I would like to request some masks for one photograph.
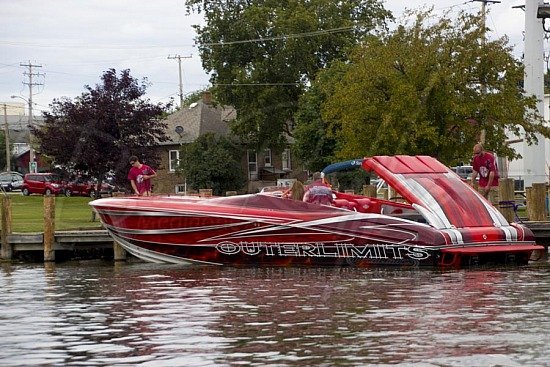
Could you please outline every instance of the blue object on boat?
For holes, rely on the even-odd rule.
[[[335,172],[339,172],[344,171],[353,170],[361,167],[363,160],[363,158],[359,159],[355,159],[331,164],[324,168],[321,173],[325,176],[328,174]]]

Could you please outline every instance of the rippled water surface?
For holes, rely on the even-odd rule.
[[[103,366],[137,365],[150,366],[365,366],[374,365],[426,366],[550,366],[549,332],[550,328],[550,261],[543,260],[524,268],[469,270],[446,272],[419,270],[296,268],[263,268],[179,267],[150,264],[115,264],[95,261],[78,263],[18,265],[1,264],[0,271],[0,366]]]

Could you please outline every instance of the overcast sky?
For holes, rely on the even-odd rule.
[[[182,59],[183,81],[183,94],[208,87],[209,76],[202,70],[201,62],[193,41],[195,34],[191,26],[200,22],[201,18],[195,15],[186,16],[184,0],[90,0],[83,1],[66,0],[0,0],[0,102],[23,101],[10,99],[11,94],[29,99],[29,88],[22,82],[28,82],[28,77],[23,74],[29,70],[19,65],[31,63],[42,66],[32,70],[43,75],[34,78],[34,82],[42,84],[34,87],[33,99],[35,114],[46,109],[53,99],[65,96],[71,98],[81,95],[85,85],[95,86],[103,72],[110,68],[131,70],[131,75],[140,79],[146,76],[151,84],[146,95],[154,102],[168,102],[171,97],[178,101],[179,86],[178,61],[167,57],[178,55],[189,58]],[[490,37],[508,35],[511,44],[516,46],[516,54],[521,55],[523,48],[524,12],[512,7],[525,4],[523,0],[502,0],[501,3],[488,5],[487,24],[493,31]],[[436,14],[463,9],[472,12],[478,12],[482,4],[478,1],[454,0],[385,0],[386,7],[398,18],[406,8],[413,9],[423,6],[434,6]]]

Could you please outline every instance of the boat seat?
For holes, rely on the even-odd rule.
[[[358,207],[362,209],[361,211],[365,210],[366,211],[372,204],[372,200],[368,198],[361,198],[357,199],[354,199],[354,200],[358,205]]]

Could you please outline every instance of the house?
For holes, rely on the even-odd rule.
[[[184,178],[177,174],[176,170],[181,146],[192,142],[205,133],[214,133],[226,136],[230,134],[229,123],[236,118],[236,110],[229,106],[221,106],[213,103],[211,92],[204,92],[201,100],[179,110],[168,117],[165,121],[168,126],[166,134],[171,140],[158,144],[158,151],[161,161],[157,174],[154,191],[158,193],[188,193],[187,184]],[[279,179],[294,177],[302,172],[293,170],[290,149],[286,149],[282,154],[276,154],[269,149],[259,152],[248,150],[242,159],[241,163],[249,183],[242,191],[251,193],[258,192],[261,187],[275,185]]]
[[[29,140],[31,137],[28,126],[29,120],[25,104],[17,102],[5,102],[1,104],[6,106],[4,119],[2,117],[4,133],[7,127],[10,144],[10,150],[11,154],[10,159],[11,170],[23,173],[29,172],[29,166],[30,151]],[[48,163],[43,161],[39,153],[35,151],[35,158],[34,160],[37,164],[37,170],[40,171],[48,170],[50,168]],[[43,121],[43,117],[34,115],[32,120],[35,124]],[[2,170],[6,167],[1,167]]]
[[[154,191],[157,193],[183,193],[188,191],[186,185],[185,179],[180,176],[176,172],[181,146],[195,141],[198,137],[206,133],[214,133],[225,136],[229,134],[229,129],[228,122],[235,118],[236,112],[234,108],[216,105],[212,103],[212,96],[210,92],[204,92],[201,100],[179,110],[168,117],[164,122],[168,125],[166,134],[171,140],[158,144],[159,154],[161,161],[157,174]]]

